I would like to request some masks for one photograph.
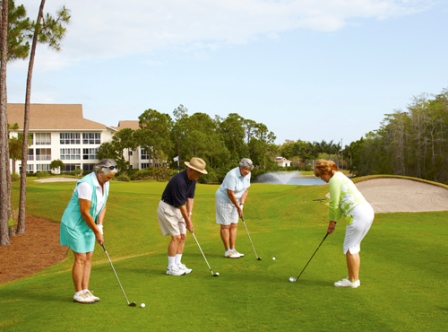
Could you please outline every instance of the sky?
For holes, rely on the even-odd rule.
[[[94,0],[59,1],[46,0],[45,12],[54,15],[64,4],[70,11],[71,19],[59,53],[42,44],[37,47],[32,84],[31,103],[82,104],[84,118],[110,126],[117,126],[120,120],[136,120],[148,108],[173,116],[173,110],[182,105],[188,109],[188,114],[205,113],[212,117],[226,118],[231,112],[264,125],[276,136],[275,144],[283,144],[286,140],[316,142],[324,141],[348,145],[380,127],[386,114],[405,110],[417,96],[438,94],[448,88],[448,0],[150,0]],[[7,67],[8,103],[24,103],[28,61],[13,61]],[[15,0],[16,5],[24,4],[30,18],[36,20],[40,0]]]

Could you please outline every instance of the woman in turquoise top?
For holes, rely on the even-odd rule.
[[[347,223],[343,249],[346,259],[348,271],[348,277],[334,283],[335,287],[347,287],[356,288],[360,286],[359,274],[360,264],[360,244],[370,228],[374,219],[374,213],[373,209],[356,187],[352,181],[342,173],[338,171],[336,164],[330,160],[317,160],[314,169],[314,174],[329,184],[330,188],[329,217],[329,224],[327,232],[330,234],[334,231],[337,223],[344,214]]]
[[[222,183],[215,194],[216,202],[216,223],[220,225],[220,233],[225,249],[224,257],[229,258],[239,258],[245,255],[238,252],[235,247],[236,243],[237,228],[239,219],[242,215],[243,206],[247,198],[251,175],[250,173],[253,168],[253,163],[249,158],[244,158],[240,161],[239,166],[229,171],[226,175]]]
[[[91,266],[91,262],[94,250],[95,238],[101,246],[104,242],[103,231],[103,223],[106,211],[106,206],[109,190],[109,182],[114,176],[117,171],[117,166],[114,160],[109,159],[105,159],[94,165],[93,172],[87,175],[77,182],[71,198],[63,214],[60,227],[60,241],[61,245],[67,245],[74,253],[75,260],[72,270],[72,276],[75,288],[74,301],[80,303],[93,303],[101,300],[92,294],[88,287],[90,278]]]

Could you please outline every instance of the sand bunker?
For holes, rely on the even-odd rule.
[[[417,212],[444,211],[448,210],[448,189],[434,185],[422,182],[404,179],[392,178],[380,178],[378,179],[372,179],[356,183],[357,187],[373,207],[376,213],[397,212]]]

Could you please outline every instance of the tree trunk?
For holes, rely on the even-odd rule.
[[[8,165],[9,161],[8,146],[7,106],[6,85],[7,49],[7,37],[8,15],[8,1],[2,1],[1,23],[0,38],[1,65],[0,72],[0,245],[10,245],[8,226],[8,203],[10,200],[8,193],[8,186],[7,182],[9,166]]]
[[[22,163],[20,172],[21,176],[20,181],[20,190],[19,213],[17,228],[17,234],[24,233],[26,228],[25,222],[26,216],[26,174],[28,151],[28,137],[30,113],[30,103],[33,69],[37,44],[38,40],[38,35],[40,31],[41,22],[43,17],[43,11],[45,3],[45,0],[41,0],[41,2],[36,23],[30,54],[29,66],[27,78],[24,118],[23,138],[22,152]]]

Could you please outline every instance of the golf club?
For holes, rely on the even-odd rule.
[[[137,303],[133,302],[130,303],[122,286],[115,269],[110,258],[105,246],[103,242],[102,246],[109,262],[111,266],[117,280],[123,293],[129,307],[130,306],[136,306],[136,304]]]
[[[326,233],[326,234],[321,242],[309,260],[297,278],[290,277],[289,280],[291,282],[296,282],[300,277],[312,259],[327,237],[329,234],[330,233]]]
[[[247,227],[243,216],[241,216],[241,218],[243,222],[246,232],[248,236],[253,249],[254,253],[257,258],[257,260],[262,260],[261,257],[258,256],[252,241]]]
[[[202,249],[194,233],[195,232],[191,232],[199,248],[210,271],[212,275],[212,276],[217,277],[219,276],[219,272],[214,273],[211,268]]]

